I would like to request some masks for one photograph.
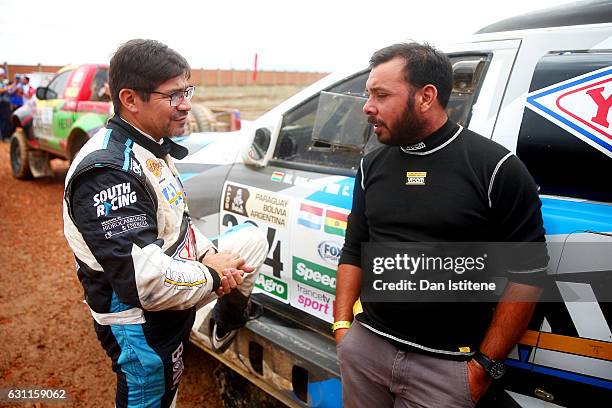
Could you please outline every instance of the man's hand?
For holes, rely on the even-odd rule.
[[[491,377],[487,374],[482,366],[473,360],[469,360],[467,364],[468,376],[468,384],[472,401],[476,404],[480,399],[486,392],[492,381]]]
[[[335,340],[337,345],[339,344],[343,337],[347,334],[349,329],[347,328],[338,328],[334,333]]]
[[[201,261],[204,265],[209,266],[214,269],[221,277],[225,276],[220,272],[226,269],[238,269],[246,273],[250,273],[254,271],[254,267],[246,265],[244,259],[237,253],[227,251],[223,251],[216,253],[212,251],[208,251],[204,256]]]
[[[245,260],[237,253],[226,251],[216,253],[207,253],[203,258],[201,262],[205,265],[211,267],[218,273],[222,279],[224,275],[223,271],[227,269],[241,269],[239,268],[245,264]]]
[[[229,293],[239,285],[243,283],[243,271],[238,269],[230,268],[223,270],[223,275],[221,278],[221,285],[215,290],[216,294],[220,297],[224,295]]]

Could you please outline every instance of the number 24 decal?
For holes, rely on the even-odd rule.
[[[264,264],[272,268],[273,274],[275,277],[280,278],[283,268],[283,264],[281,260],[281,240],[278,239],[275,246],[274,245],[276,234],[276,229],[271,227],[267,227],[267,240],[270,250],[269,248],[268,256],[265,261]],[[234,215],[226,213],[223,217],[222,222],[223,226],[232,227],[238,225],[238,220]],[[248,219],[246,222],[258,227],[256,223]]]

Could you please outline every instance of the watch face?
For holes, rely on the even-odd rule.
[[[505,373],[505,365],[501,362],[495,362],[490,366],[488,371],[490,376],[495,380],[501,379]]]

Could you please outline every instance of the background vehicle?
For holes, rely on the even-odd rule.
[[[542,304],[529,329],[507,360],[508,372],[494,406],[608,406],[612,388],[612,314],[606,293],[611,287],[596,287],[584,282],[584,272],[609,274],[611,258],[594,243],[612,244],[612,192],[608,178],[612,171],[612,135],[610,131],[609,96],[612,90],[612,24],[601,24],[612,10],[609,5],[580,3],[580,7],[562,7],[497,23],[482,30],[469,42],[445,47],[453,63],[454,86],[448,111],[452,119],[516,152],[540,186],[547,241],[563,243],[564,253],[558,255],[558,273],[569,272],[567,282],[558,285],[560,293],[584,293],[587,301]],[[214,356],[290,406],[341,407],[341,382],[331,330],[335,289],[335,272],[351,202],[354,177],[361,156],[379,145],[361,111],[368,69],[330,75],[271,110],[239,133],[183,139],[191,154],[177,165],[182,173],[194,220],[207,236],[215,236],[234,225],[249,221],[267,231],[270,253],[261,271],[254,300],[260,309],[259,317],[249,322],[226,353]],[[191,341],[209,351],[209,321],[207,308],[199,311]],[[588,251],[570,254],[568,242],[590,242]],[[246,205],[233,205],[238,196]],[[578,258],[580,267],[568,265]]]
[[[49,160],[55,158],[71,160],[92,135],[104,125],[113,111],[110,96],[105,90],[105,85],[108,81],[108,65],[87,64],[78,66],[67,66],[61,69],[46,86],[38,86],[34,103],[25,105],[15,111],[12,118],[14,125],[18,128],[11,141],[11,166],[14,176],[21,179],[50,175]],[[240,116],[237,110],[214,112],[201,105],[193,105],[190,117],[190,132],[211,131],[226,131],[240,129]]]

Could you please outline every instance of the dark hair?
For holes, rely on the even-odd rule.
[[[407,84],[420,88],[428,84],[434,85],[438,92],[437,98],[444,109],[447,106],[452,89],[452,66],[448,56],[444,53],[427,44],[421,44],[414,42],[409,43],[399,43],[380,49],[373,54],[370,60],[370,69],[398,57],[405,59],[404,72],[404,76]]]
[[[121,103],[119,99],[119,92],[125,88],[134,89],[144,101],[148,101],[151,92],[159,85],[172,78],[182,75],[188,78],[192,75],[188,62],[178,53],[164,44],[154,40],[134,39],[121,45],[111,58],[109,70],[109,87],[115,112],[120,113]]]

